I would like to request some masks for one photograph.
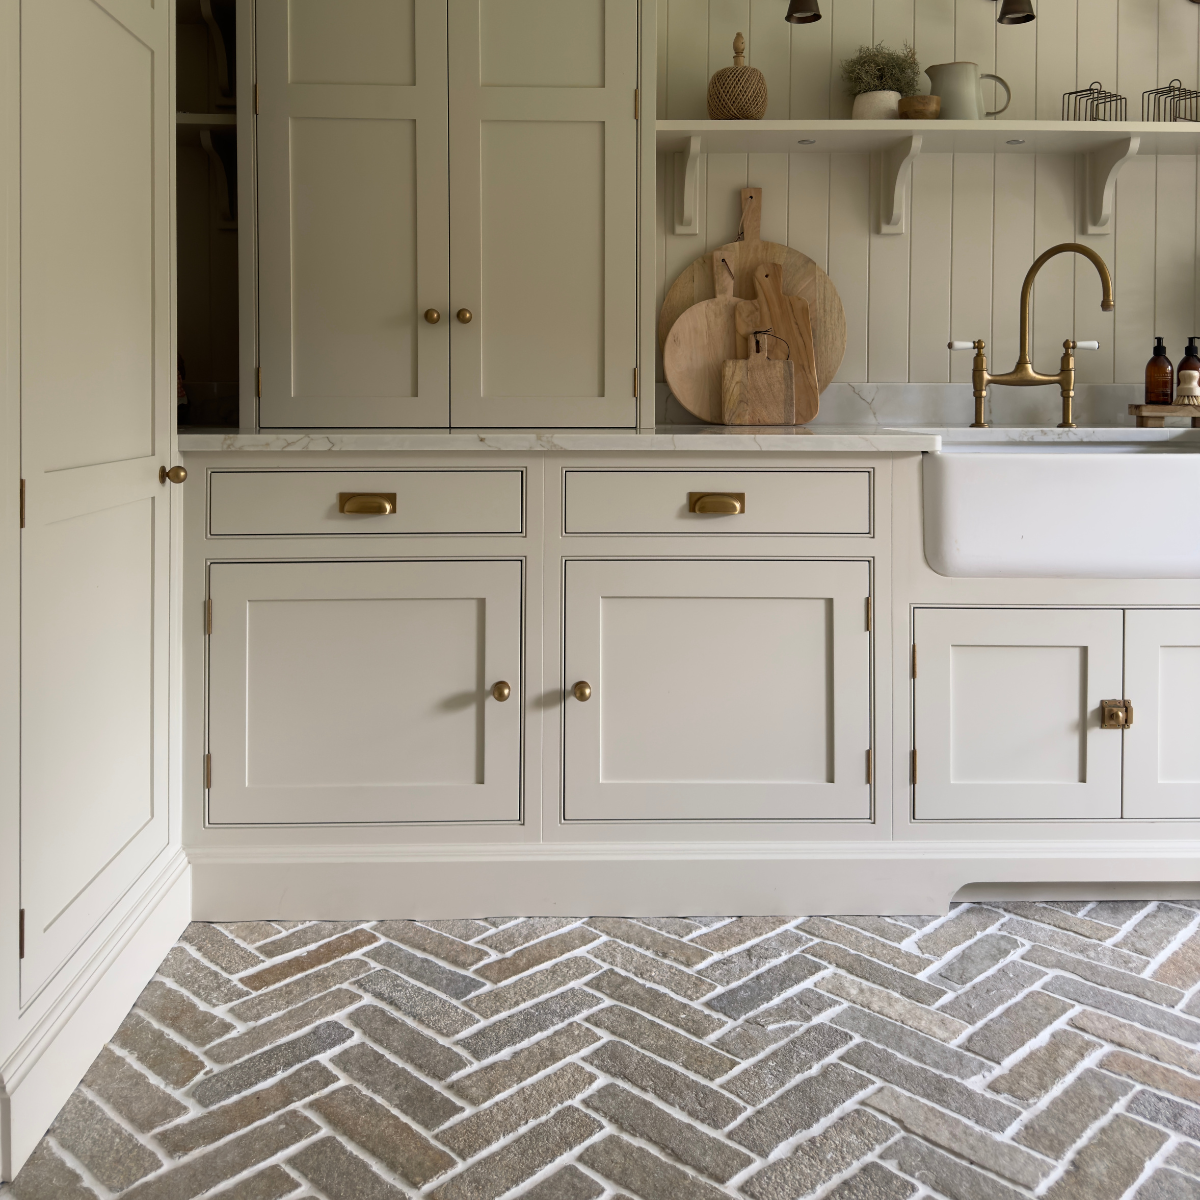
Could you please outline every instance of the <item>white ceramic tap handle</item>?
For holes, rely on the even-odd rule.
[[[1100,345],[1099,341],[1093,340],[1087,341],[1080,341],[1076,343],[1076,349],[1081,350],[1087,350],[1094,351],[1099,349]]]
[[[948,348],[953,351],[973,350],[975,346],[974,342],[970,341],[952,341],[948,344]]]

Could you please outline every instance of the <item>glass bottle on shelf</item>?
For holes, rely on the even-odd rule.
[[[1174,374],[1172,364],[1167,355],[1163,338],[1156,337],[1153,354],[1146,366],[1145,404],[1171,405],[1174,399],[1173,378]]]

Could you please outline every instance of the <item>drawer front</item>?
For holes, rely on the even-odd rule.
[[[212,471],[209,478],[209,536],[288,536],[519,535],[524,533],[524,471],[511,469],[415,469],[380,471]],[[395,495],[395,511],[385,514],[339,512],[339,497],[346,493]]]
[[[660,535],[771,535],[872,536],[872,470],[862,468],[843,470],[613,470],[569,469],[564,472],[564,533],[570,535],[637,534]],[[743,511],[733,514],[690,511],[690,499],[699,493],[744,496]]]

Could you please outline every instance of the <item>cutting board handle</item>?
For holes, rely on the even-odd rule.
[[[735,281],[734,268],[727,260],[729,256],[726,251],[719,250],[713,252],[712,262],[714,289],[717,298],[733,297]]]
[[[741,190],[742,213],[738,241],[757,242],[761,241],[761,219],[763,191],[761,187],[749,187]]]

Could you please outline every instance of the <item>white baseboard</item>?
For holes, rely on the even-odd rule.
[[[440,918],[492,915],[686,915],[690,914],[945,913],[953,896],[970,885],[1041,884],[1112,885],[1183,885],[1200,880],[1200,842],[1179,840],[1137,843],[1057,842],[824,843],[796,847],[776,844],[670,844],[554,846],[268,846],[190,850],[195,920],[281,919]]]
[[[0,1180],[10,1181],[26,1160],[104,1045],[108,1041],[191,918],[191,870],[181,849],[162,869],[141,899],[99,948],[63,995],[0,1066]]]

